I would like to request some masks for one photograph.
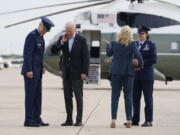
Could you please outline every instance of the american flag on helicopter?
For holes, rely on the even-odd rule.
[[[107,23],[113,25],[115,23],[116,19],[116,15],[111,13],[112,14],[97,14],[97,22],[100,23]]]

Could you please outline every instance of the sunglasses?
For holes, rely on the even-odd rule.
[[[47,29],[44,25],[43,23],[43,30],[47,32],[51,31],[49,30],[51,29]]]

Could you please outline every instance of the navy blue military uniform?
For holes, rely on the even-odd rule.
[[[45,48],[45,42],[43,36],[41,36],[38,30],[39,29],[36,29],[34,30],[28,34],[25,40],[23,56],[24,60],[21,73],[24,77],[25,89],[25,123],[38,123],[42,121],[40,116],[41,114],[42,93],[42,83],[43,63],[43,56]],[[29,78],[26,76],[27,72],[33,72],[33,78]],[[41,18],[42,20],[42,22],[49,23],[47,18]],[[46,24],[46,31],[50,30],[50,29],[49,25],[53,26],[51,25],[53,24]]]
[[[140,120],[140,102],[142,94],[142,91],[144,95],[145,107],[145,123],[151,123],[153,120],[153,93],[154,75],[154,66],[152,66],[156,63],[157,59],[156,44],[149,40],[145,40],[143,44],[141,46],[139,41],[136,42],[139,44],[139,50],[142,56],[144,63],[144,68],[138,71],[136,71],[134,79],[133,99],[133,123],[138,124]],[[143,31],[143,28],[141,28],[140,27],[139,32]],[[145,31],[147,30],[149,29],[145,29]]]

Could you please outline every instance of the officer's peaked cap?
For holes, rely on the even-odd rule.
[[[139,26],[138,29],[138,33],[148,33],[149,30],[150,32],[150,28],[149,28],[145,26]]]
[[[51,27],[54,27],[55,26],[53,22],[49,19],[45,17],[41,17],[41,20],[44,25],[44,26],[48,32],[49,30],[50,32]]]

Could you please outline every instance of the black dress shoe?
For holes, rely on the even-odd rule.
[[[73,121],[65,121],[65,122],[60,125],[62,126],[73,126]]]
[[[144,122],[142,125],[142,127],[149,127],[153,126],[152,123],[153,122]]]
[[[139,126],[139,123],[137,122],[132,122],[132,125],[135,126]],[[127,124],[125,121],[124,125],[126,126]]]
[[[41,126],[49,126],[49,123],[45,123],[42,121],[40,121],[39,124]]]
[[[83,122],[77,122],[73,125],[76,126],[85,126],[81,123]]]
[[[33,122],[25,122],[24,125],[24,127],[39,127],[40,126],[39,123]]]

